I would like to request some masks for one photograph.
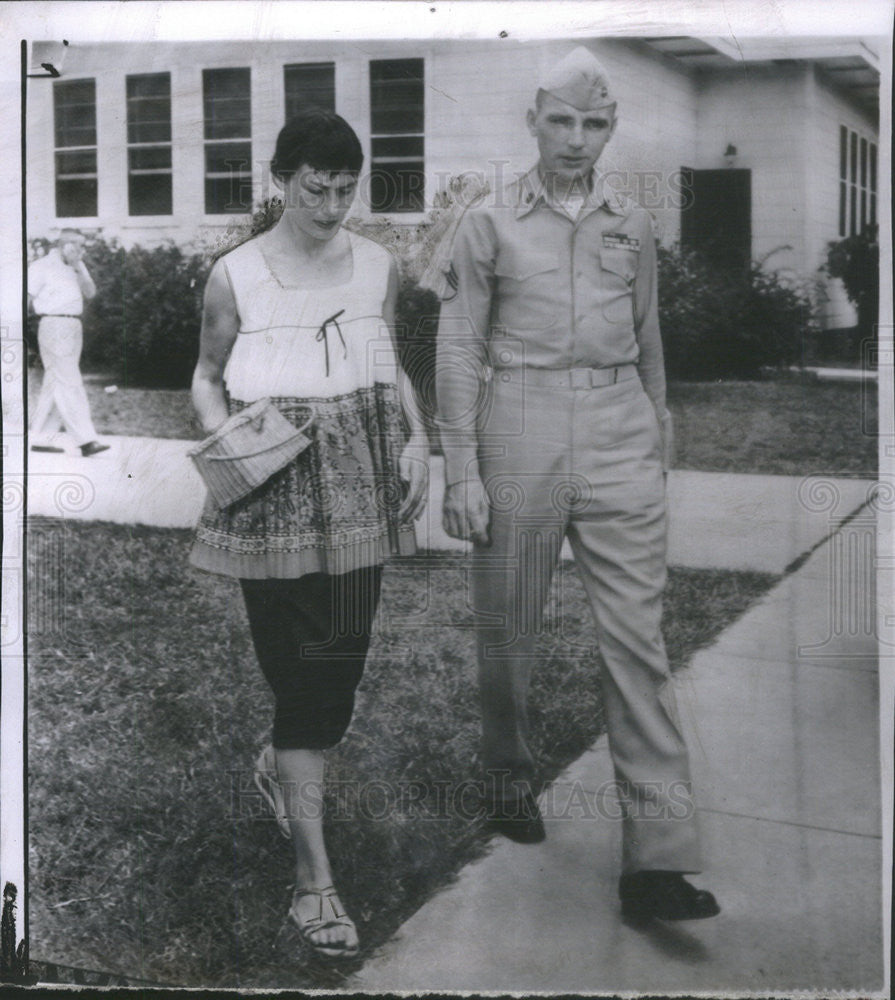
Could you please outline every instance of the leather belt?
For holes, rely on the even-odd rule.
[[[615,367],[605,368],[544,369],[525,366],[493,370],[493,380],[506,383],[513,382],[534,386],[545,387],[584,389],[603,387],[626,381],[637,377],[638,373],[636,364],[628,364]]]
[[[81,315],[69,314],[42,314],[41,318],[67,318],[82,319]]]

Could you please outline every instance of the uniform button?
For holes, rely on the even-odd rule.
[[[509,382],[510,380],[510,375],[506,373],[505,373],[501,375],[501,381],[505,383]]]

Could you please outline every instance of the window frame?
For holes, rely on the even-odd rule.
[[[144,220],[153,218],[168,219],[174,215],[173,172],[173,127],[171,71],[158,71],[160,72],[127,74],[125,78],[125,85],[127,150],[128,200],[127,209],[128,219]],[[132,101],[147,100],[159,100],[158,96],[132,98],[129,92],[130,80],[153,78],[167,78],[168,126],[168,139],[142,142],[135,142],[130,139]],[[168,180],[168,195],[171,207],[169,212],[156,211],[136,214],[132,210],[132,178],[139,176],[166,176]],[[167,149],[169,165],[167,168],[131,168],[131,151]]]
[[[202,129],[203,134],[202,151],[203,203],[204,217],[216,224],[241,216],[246,217],[251,216],[254,204],[254,181],[252,155],[254,144],[252,132],[254,125],[252,91],[252,66],[235,66],[229,65],[206,67],[201,69]],[[247,134],[243,136],[209,137],[209,126],[213,121],[208,114],[208,81],[212,74],[242,72],[247,74],[246,98],[248,105]],[[209,209],[208,192],[209,179],[214,181],[229,177],[231,184],[249,184],[249,205],[234,211],[213,211]],[[247,167],[240,171],[208,171],[208,160],[210,147],[220,147],[227,145],[248,145],[248,160],[241,159],[242,164],[247,162]]]
[[[424,215],[426,208],[426,192],[427,180],[425,171],[426,157],[426,124],[428,116],[426,85],[426,55],[410,57],[399,56],[368,60],[367,79],[369,99],[370,146],[370,214],[374,216],[398,216],[408,223]],[[418,131],[377,131],[374,122],[376,107],[374,99],[374,66],[384,63],[418,63],[420,68],[420,97],[419,110],[422,128]],[[421,204],[417,207],[403,208],[388,207],[378,208],[373,205],[373,177],[377,167],[385,167],[418,162],[422,186],[420,193]],[[377,141],[418,139],[421,147],[420,156],[376,155],[374,149]]]
[[[54,189],[54,217],[58,220],[96,220],[99,216],[99,190],[98,163],[99,131],[97,109],[97,94],[96,77],[80,77],[70,80],[66,79],[53,81],[53,167]],[[82,84],[90,84],[92,88],[93,129],[93,144],[81,143],[65,145],[59,145],[60,121],[59,123],[60,103],[57,96],[67,88]],[[60,214],[60,182],[92,180],[93,188],[94,212],[85,214]],[[92,153],[94,164],[93,171],[60,172],[59,162],[61,157],[68,153],[85,153]]]
[[[839,134],[840,149],[838,230],[839,238],[848,238],[863,233],[868,226],[876,225],[877,197],[878,142],[866,134],[840,123]]]

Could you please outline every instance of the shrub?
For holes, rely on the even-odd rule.
[[[212,260],[272,226],[282,214],[282,200],[274,198],[261,203],[248,223],[237,225],[199,252],[187,252],[170,243],[150,249],[137,246],[126,250],[113,240],[93,239],[85,256],[99,292],[86,309],[84,365],[113,372],[125,385],[175,387],[188,386],[198,353],[202,292]],[[659,248],[659,309],[669,378],[696,380],[757,377],[763,368],[791,364],[801,357],[804,337],[814,328],[810,299],[804,290],[753,263],[746,272],[725,270],[691,252],[678,248]],[[397,309],[399,355],[421,397],[430,425],[435,406],[435,345],[439,308],[437,296],[419,284],[440,240],[477,188],[460,178],[423,223],[411,226],[396,225],[383,219],[346,221],[346,227],[379,242],[397,257],[400,281]]]
[[[828,244],[827,260],[823,270],[832,277],[841,279],[847,295],[858,311],[858,334],[861,339],[873,337],[875,325],[878,321],[879,293],[879,256],[878,227],[869,225],[863,233]]]
[[[171,242],[149,249],[138,246],[126,250],[116,242],[94,239],[87,247],[85,261],[97,287],[97,295],[85,306],[85,331],[84,366],[110,371],[125,385],[155,387],[184,387],[189,385],[198,354],[202,294],[208,270],[208,261],[200,254],[187,254]]]
[[[677,247],[669,249],[659,247],[659,311],[668,377],[682,380],[747,379],[759,376],[763,368],[793,364],[801,357],[803,340],[814,330],[813,308],[809,297],[804,290],[753,262],[746,271],[720,268],[696,254]]]

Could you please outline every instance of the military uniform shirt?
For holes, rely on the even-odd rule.
[[[607,368],[636,363],[644,387],[663,426],[666,420],[664,363],[658,322],[656,252],[650,216],[643,208],[621,194],[609,192],[597,177],[575,220],[549,199],[536,167],[489,202],[467,212],[457,232],[447,290],[441,308],[437,378],[439,414],[445,448],[447,485],[459,481],[476,455],[476,406],[490,369],[529,367],[548,369]]]

